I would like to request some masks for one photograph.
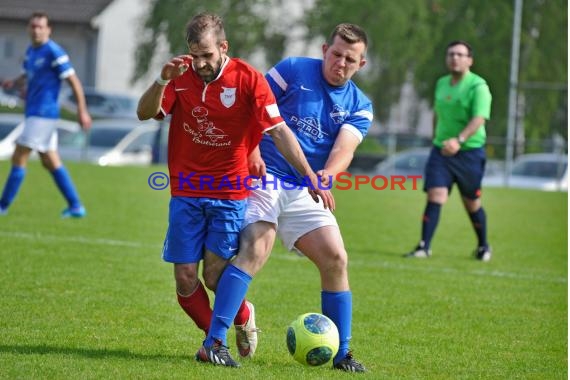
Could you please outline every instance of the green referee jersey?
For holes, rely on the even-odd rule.
[[[487,120],[490,118],[492,96],[485,80],[479,76],[471,72],[467,72],[461,80],[454,85],[451,85],[452,75],[447,75],[439,79],[436,84],[435,95],[435,110],[437,117],[437,123],[433,142],[435,146],[442,147],[443,141],[458,136],[472,118],[479,116]],[[485,126],[483,124],[479,129],[462,144],[461,150],[484,147],[486,138]]]

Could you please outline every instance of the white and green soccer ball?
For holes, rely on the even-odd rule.
[[[311,366],[319,366],[330,362],[339,350],[339,334],[336,325],[327,317],[318,313],[307,313],[299,316],[288,326],[286,341],[289,352],[295,360],[304,365]]]

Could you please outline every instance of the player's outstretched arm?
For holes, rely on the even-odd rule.
[[[338,174],[347,170],[354,156],[355,151],[360,143],[360,139],[347,129],[341,129],[329,154],[327,161],[323,169],[317,173],[325,177],[330,176],[335,179]]]
[[[324,207],[334,211],[335,207],[335,201],[331,192],[319,183],[319,179],[310,166],[295,136],[286,124],[283,122],[276,127],[268,131],[272,137],[277,148],[289,163],[295,167],[310,183],[309,191],[317,203],[320,197],[323,201]]]

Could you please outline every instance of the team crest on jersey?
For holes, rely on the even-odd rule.
[[[220,99],[223,105],[227,108],[229,108],[235,103],[236,99],[236,88],[230,88],[222,87],[223,91],[220,95]]]
[[[45,62],[45,58],[41,57],[39,58],[37,58],[34,62],[34,66],[39,68],[39,67],[43,66]]]
[[[335,124],[342,124],[348,115],[348,112],[341,106],[337,104],[335,104],[331,113],[330,112],[330,116],[333,120]]]

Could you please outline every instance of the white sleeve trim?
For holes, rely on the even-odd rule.
[[[340,129],[344,129],[352,133],[359,141],[360,142],[362,142],[364,137],[363,136],[361,132],[356,128],[353,126],[349,124],[343,124]]]
[[[270,118],[280,117],[280,113],[277,104],[273,103],[275,104],[272,104],[265,106],[265,108]]]
[[[51,65],[53,67],[69,62],[69,56],[67,55],[62,55],[53,61]]]
[[[282,124],[284,124],[286,128],[285,122],[281,121],[283,122],[280,122],[274,125],[263,130],[262,134],[267,134],[267,132],[276,128]]]
[[[356,116],[360,116],[365,118],[369,120],[370,121],[372,121],[373,117],[373,115],[370,111],[366,110],[360,110],[353,114]]]
[[[286,90],[288,86],[285,80],[284,79],[277,70],[273,67],[267,72],[268,76],[272,78],[283,91],[287,91]]]
[[[60,79],[65,79],[75,74],[75,70],[73,68],[69,68],[69,69],[61,73],[59,76]]]

